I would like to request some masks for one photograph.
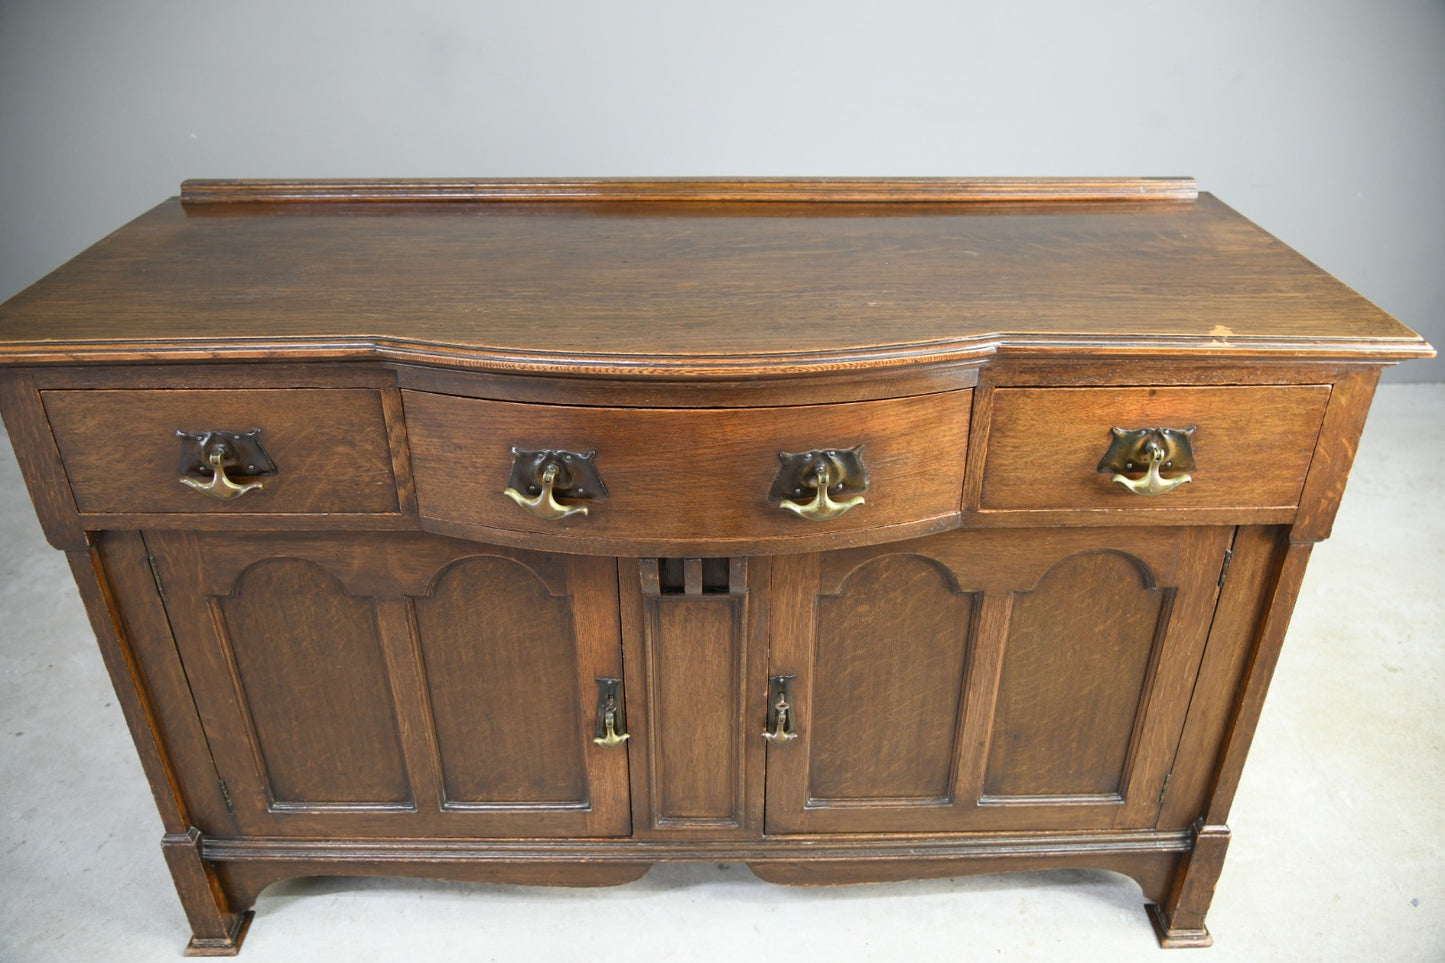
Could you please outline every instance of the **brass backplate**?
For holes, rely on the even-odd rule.
[[[242,432],[215,430],[196,432],[176,431],[181,447],[179,469],[181,476],[199,479],[208,479],[214,474],[209,458],[217,452],[221,452],[221,464],[230,478],[246,478],[273,474],[278,470],[259,443],[260,427]]]
[[[584,453],[554,449],[526,450],[515,447],[511,449],[514,459],[509,488],[525,495],[536,496],[542,492],[544,474],[549,466],[556,469],[552,490],[556,497],[574,499],[606,499],[608,493],[593,461],[597,453],[595,449]]]
[[[1110,444],[1096,470],[1104,474],[1121,474],[1140,473],[1148,470],[1154,449],[1162,449],[1163,455],[1159,468],[1186,471],[1196,468],[1191,442],[1197,426],[1192,426],[1184,429],[1160,428],[1125,429],[1113,427]]]
[[[862,444],[850,449],[822,449],[798,453],[778,452],[781,466],[769,494],[769,500],[811,498],[817,486],[816,479],[824,476],[831,480],[827,490],[833,495],[856,495],[867,491],[870,483],[862,457]]]

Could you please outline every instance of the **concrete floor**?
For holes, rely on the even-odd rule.
[[[1217,944],[1211,951],[1173,951],[1201,960],[1445,961],[1445,508],[1445,384],[1381,389],[1333,537],[1316,551],[1232,818],[1234,840],[1209,920]],[[339,959],[507,961],[971,960],[975,959],[1162,961],[1134,882],[1111,874],[1073,871],[813,890],[769,886],[738,866],[658,866],[641,882],[603,891],[474,886],[418,881],[322,880],[280,883],[263,894],[242,956],[253,963]],[[149,961],[178,959],[188,932],[159,850],[160,824],[62,557],[44,544],[6,444],[0,450],[0,642],[0,961]]]

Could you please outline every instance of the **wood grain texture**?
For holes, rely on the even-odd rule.
[[[245,911],[250,905],[236,907],[225,894],[211,867],[204,863],[201,857],[201,835],[195,828],[183,833],[169,833],[163,838],[162,851],[170,869],[192,930],[192,936],[185,951],[185,956],[232,956],[239,951],[252,915]]]
[[[1101,853],[1095,854],[1055,854],[1044,856],[1022,853],[1006,855],[988,854],[965,859],[949,858],[906,860],[845,860],[747,863],[749,869],[761,879],[774,884],[805,886],[840,885],[1020,872],[1045,869],[1074,868],[1112,871],[1134,878],[1147,899],[1163,899],[1180,858],[1178,853]]]
[[[1223,749],[1215,775],[1207,810],[1203,818],[1205,825],[1226,825],[1248,751],[1257,728],[1266,693],[1280,654],[1313,543],[1289,542],[1282,552],[1269,584],[1265,613],[1258,623],[1243,677],[1236,692]]]
[[[582,862],[502,861],[498,860],[463,862],[429,860],[372,862],[298,858],[216,862],[214,868],[224,892],[235,905],[250,906],[267,886],[285,879],[327,876],[444,879],[462,882],[512,886],[598,887],[623,885],[642,878],[651,867],[651,863],[638,861]]]
[[[953,772],[964,671],[972,632],[974,596],[960,590],[951,572],[934,561],[915,555],[884,555],[852,572],[838,594],[817,597],[810,713],[809,803],[810,807],[867,802],[877,805],[946,805],[952,802]]]
[[[983,473],[980,507],[984,510],[1096,509],[1157,514],[1221,508],[1292,508],[1298,502],[1330,394],[1329,386],[998,388],[992,395],[992,421]],[[1147,498],[1130,492],[1096,469],[1110,444],[1112,428],[1188,428],[1195,425],[1193,480],[1162,495]],[[1181,473],[1168,470],[1165,478]]]
[[[1060,867],[1110,868],[1139,880],[1165,945],[1204,945],[1205,917],[1230,836],[1225,822],[1313,542],[1329,533],[1380,366],[1434,351],[1410,331],[1186,180],[1052,179],[188,182],[183,191],[0,307],[0,406],[47,537],[69,557],[166,829],[164,850],[201,953],[235,953],[260,889],[292,875],[409,875],[526,884],[603,885],[635,879],[658,860],[742,861],[773,881],[814,884]],[[513,446],[595,450],[610,492],[586,517],[542,522],[504,497]],[[862,445],[871,482],[864,505],[821,525],[784,513],[769,494],[780,452]],[[180,486],[176,430],[256,428],[281,471],[261,493],[227,505]],[[1115,428],[1197,427],[1195,481],[1157,500],[1129,495],[1094,469]],[[593,743],[598,678],[619,679],[630,739],[611,749]],[[793,675],[794,742],[763,741],[771,674]]]
[[[193,514],[369,512],[399,513],[397,490],[380,398],[376,391],[364,389],[295,389],[242,391],[52,390],[41,392],[79,510],[88,514],[170,512]],[[260,443],[277,468],[274,474],[257,476],[263,487],[231,501],[219,501],[179,483],[180,444],[175,432],[244,431],[261,427]]]
[[[526,403],[544,403],[594,407],[685,408],[768,407],[793,405],[803,396],[812,405],[888,399],[966,389],[977,383],[979,362],[965,361],[899,369],[883,380],[864,370],[790,376],[700,380],[680,379],[599,379],[582,377],[510,375],[403,364],[395,365],[395,377],[400,387],[434,393]]]
[[[554,597],[530,570],[508,559],[493,556],[462,559],[439,574],[430,595],[412,602],[437,739],[447,806],[538,805],[586,807],[588,800],[588,782],[577,722],[589,714],[574,681],[579,655],[569,599]]]
[[[222,631],[219,641],[233,667],[237,689],[244,695],[268,798],[256,801],[270,808],[308,809],[347,805],[408,808],[413,805],[396,730],[372,601],[348,595],[339,581],[310,561],[280,557],[260,560],[241,575],[229,595],[214,600],[212,612]]]
[[[461,836],[590,836],[626,834],[629,824],[626,751],[597,748],[591,741],[597,676],[620,676],[621,658],[615,574],[608,560],[555,558],[411,534],[150,534],[166,596],[167,609],[199,713],[243,832],[303,835],[430,833]]]
[[[1011,353],[1189,355],[1219,358],[1408,358],[1433,353],[1415,334],[1207,194],[1192,202],[963,204],[677,203],[614,201],[559,205],[502,203],[428,204],[201,205],[228,214],[192,217],[174,198],[149,212],[0,307],[0,360],[45,363],[166,360],[376,359],[502,371],[640,378],[781,376],[791,373],[890,369]]]
[[[523,405],[404,391],[420,512],[424,519],[546,536],[593,540],[578,550],[596,551],[596,540],[610,540],[623,554],[637,550],[628,541],[651,543],[671,539],[711,543],[711,555],[726,552],[730,542],[784,541],[956,517],[961,489],[970,395],[967,391],[855,404],[743,409],[624,409]],[[780,467],[778,453],[859,446],[871,481],[864,504],[835,519],[815,523],[780,509],[768,495]],[[594,462],[608,490],[608,498],[586,501],[590,513],[558,519],[539,519],[504,496],[513,465],[512,447],[598,453]]]
[[[55,548],[70,551],[85,550],[88,546],[84,530],[76,516],[76,505],[51,428],[47,420],[34,379],[27,369],[0,370],[0,413],[42,529],[49,543]]]
[[[99,550],[67,552],[67,558],[115,693],[148,780],[163,825],[168,833],[184,833],[189,827],[189,813],[185,807],[172,770],[173,764],[166,750],[163,732],[124,625],[119,622],[113,602],[113,590]]]
[[[181,185],[181,201],[188,206],[247,203],[498,201],[529,202],[662,201],[713,202],[815,202],[819,203],[900,202],[972,203],[1010,201],[1194,200],[1199,192],[1193,178],[1027,178],[840,178],[790,178],[546,179],[526,180],[488,179],[239,180],[191,179]]]
[[[1209,947],[1213,941],[1204,923],[1205,916],[1212,900],[1231,837],[1229,827],[1222,825],[1201,824],[1195,827],[1195,846],[1182,862],[1168,899],[1147,907],[1160,943],[1164,948]]]
[[[653,827],[671,830],[740,830],[746,824],[747,748],[749,734],[744,723],[751,681],[747,674],[750,650],[747,575],[744,560],[736,559],[727,584],[704,587],[701,559],[686,559],[683,591],[664,590],[657,575],[657,559],[641,559],[642,648],[647,690],[650,771],[648,785]]]
[[[165,607],[158,592],[148,550],[139,532],[109,532],[96,535],[94,547],[109,587],[109,603],[128,646],[137,689],[144,694],[163,755],[167,762],[168,789],[179,801],[178,823],[165,826],[168,833],[195,827],[203,833],[230,834],[238,830],[220,789],[217,773],[184,670],[180,662]],[[163,788],[153,783],[153,792]]]
[[[1284,548],[1280,528],[1250,527],[1239,529],[1231,548],[1232,558],[1210,629],[1207,647],[1190,700],[1189,711],[1158,822],[1160,828],[1184,828],[1205,816],[1241,683]]]
[[[1321,539],[1328,537],[1343,494],[1380,373],[1378,368],[1365,367],[1343,372],[1333,385],[1329,403],[1300,501],[1300,512],[1291,531],[1294,540]]]
[[[1033,531],[1026,540],[1006,531],[959,531],[893,545],[773,559],[771,674],[794,674],[798,739],[768,748],[767,827],[771,834],[1140,828],[1154,824],[1202,651],[1230,529],[1141,529]],[[903,705],[886,754],[837,751],[854,740],[875,748],[868,734],[855,735],[859,719],[889,721],[890,702]],[[824,635],[855,577],[865,586],[846,621],[850,636],[835,640]],[[816,776],[857,796],[820,799]],[[932,725],[920,735],[912,707],[930,704]],[[864,797],[883,777],[906,791]],[[943,589],[923,577],[931,565],[948,574]],[[965,608],[946,601],[955,592],[980,599]],[[1120,616],[1120,605],[1142,600],[1142,610]],[[1129,567],[1124,581],[1111,566],[1116,557]],[[928,797],[919,792],[941,784],[946,791]]]
[[[1015,597],[984,784],[986,801],[1021,801],[1032,796],[1122,797],[1137,719],[1166,613],[1167,592],[1151,584],[1152,576],[1128,556],[1110,552],[1070,556],[1051,569],[1037,587]]]

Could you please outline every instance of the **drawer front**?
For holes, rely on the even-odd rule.
[[[380,396],[374,389],[326,389],[254,390],[48,390],[41,395],[79,510],[83,513],[398,513],[397,489]],[[253,478],[237,477],[237,482],[260,482],[261,487],[230,500],[218,499],[180,482],[183,442],[176,432],[245,432],[261,428],[256,440],[276,470]]]
[[[625,409],[518,404],[403,391],[419,509],[424,518],[501,530],[652,542],[718,540],[758,541],[883,527],[954,516],[959,512],[971,390],[873,402],[743,409]],[[783,509],[768,495],[781,468],[779,453],[858,447],[870,482],[862,504],[826,521],[807,520]],[[608,491],[605,500],[585,501],[590,513],[554,519],[539,518],[504,495],[513,469],[512,448],[596,452],[595,467]]]
[[[1292,508],[1297,505],[1330,394],[1328,385],[1294,386],[1118,387],[1082,388],[1001,388],[994,390],[980,507],[986,510],[1155,510]],[[1153,497],[1134,493],[1097,469],[1113,440],[1112,429],[1185,429],[1195,428],[1190,440],[1195,467],[1187,471],[1192,480]],[[1177,478],[1184,471],[1172,466],[1159,472],[1162,479]],[[1144,480],[1144,469],[1138,465],[1127,477]]]

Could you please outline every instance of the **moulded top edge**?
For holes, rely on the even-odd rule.
[[[1199,195],[1193,177],[1022,177],[966,178],[933,177],[875,178],[812,178],[408,179],[185,180],[181,186],[181,201],[188,206],[231,203],[394,202],[462,202],[637,201],[899,203],[938,202],[1157,200],[1190,201]]]
[[[1310,361],[1385,363],[1435,356],[1435,349],[1422,339],[1334,340],[1237,340],[1062,338],[999,335],[985,338],[880,347],[876,350],[822,351],[773,354],[690,356],[520,352],[474,346],[381,337],[339,340],[329,338],[196,340],[169,342],[13,342],[0,345],[0,364],[102,364],[162,362],[311,361],[375,360],[502,373],[577,377],[702,380],[785,377],[896,370],[935,365],[980,364],[995,356],[1044,360],[1162,360],[1283,362]]]

